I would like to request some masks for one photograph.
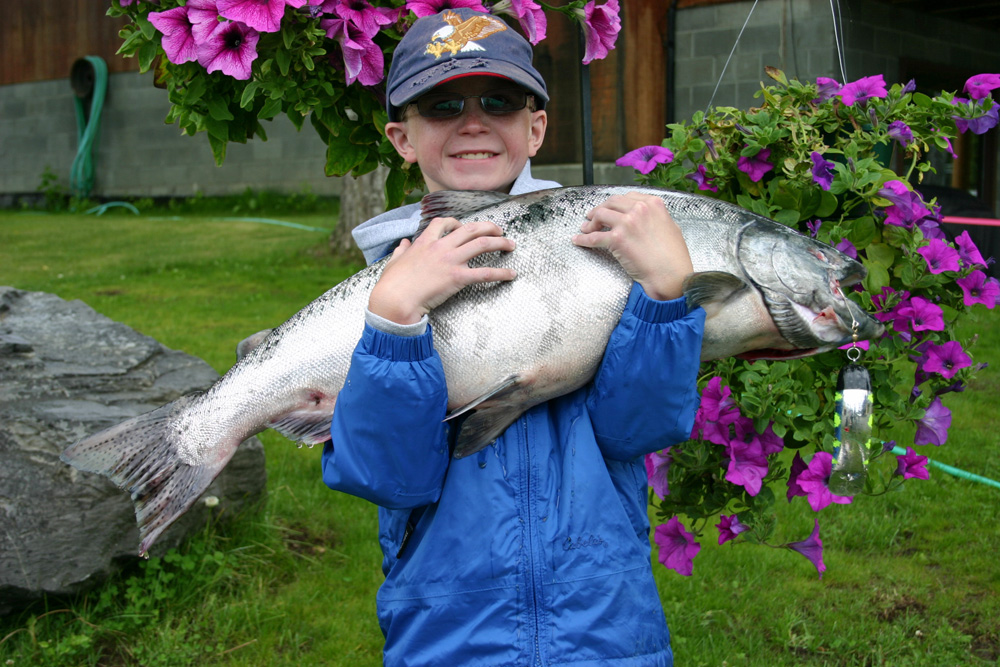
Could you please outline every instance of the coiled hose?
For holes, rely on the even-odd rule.
[[[94,185],[94,168],[93,151],[100,129],[100,119],[107,91],[108,73],[106,62],[100,56],[86,56],[75,61],[71,69],[70,79],[74,94],[77,122],[78,149],[72,164],[70,174],[70,189],[73,196],[79,199],[84,199],[90,196]],[[85,102],[89,99],[90,103],[89,114],[85,110]]]

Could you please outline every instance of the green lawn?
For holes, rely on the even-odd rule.
[[[1000,665],[1000,531],[997,526],[1000,490],[931,469],[930,482],[909,481],[901,492],[825,509],[820,515],[826,572],[821,580],[806,559],[788,550],[743,545],[714,545],[714,529],[707,531],[691,578],[654,566],[679,666],[717,665]],[[368,503],[327,490],[319,478],[318,449],[299,449],[271,431],[262,435],[267,452],[268,504],[260,514],[208,530],[167,559],[140,563],[93,593],[73,601],[49,600],[46,606],[0,620],[0,665],[379,665],[382,638],[374,617],[374,596],[381,579],[375,510]],[[81,300],[173,348],[202,357],[222,373],[233,363],[235,343],[251,333],[277,324],[356,269],[329,258],[323,233],[209,216],[53,215],[0,212],[0,284]],[[991,364],[968,391],[945,398],[955,417],[947,445],[919,453],[989,478],[999,479],[1000,314],[989,312],[975,327],[982,335],[974,356]],[[782,540],[801,540],[812,530],[813,513],[802,498],[790,505],[781,502]],[[332,227],[329,217],[281,216],[284,220],[308,226]]]

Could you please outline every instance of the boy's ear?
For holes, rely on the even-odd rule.
[[[417,158],[416,151],[408,136],[408,129],[405,122],[390,122],[385,125],[385,132],[387,137],[402,158],[409,163],[417,163]]]
[[[547,113],[543,110],[532,112],[529,138],[528,153],[529,157],[534,157],[542,145],[547,127]]]

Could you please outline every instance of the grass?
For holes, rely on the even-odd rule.
[[[995,530],[1000,490],[931,470],[930,482],[911,481],[898,493],[828,508],[820,514],[826,571],[821,580],[807,560],[789,550],[743,545],[715,545],[712,529],[704,536],[692,578],[654,566],[678,665],[821,666],[1000,665],[1000,531]],[[374,615],[374,597],[381,577],[375,509],[363,501],[327,490],[319,479],[318,450],[298,449],[273,432],[265,432],[269,500],[262,512],[207,530],[164,558],[138,563],[93,592],[73,600],[57,600],[0,620],[0,665],[379,665],[382,640]],[[222,373],[233,363],[235,344],[248,334],[279,323],[361,265],[334,261],[325,251],[325,234],[264,224],[224,220],[214,215],[131,216],[110,213],[100,217],[0,212],[0,283],[80,300],[174,348],[202,357]],[[992,479],[1000,479],[1000,428],[996,398],[1000,393],[1000,315],[991,311],[975,327],[982,335],[975,359],[992,363],[968,391],[947,397],[955,417],[947,445],[920,453]],[[809,534],[815,516],[802,499],[781,505],[782,540],[800,540]],[[331,227],[329,218],[314,214],[280,216],[285,220],[313,227]]]

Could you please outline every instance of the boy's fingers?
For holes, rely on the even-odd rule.
[[[469,269],[470,283],[485,283],[490,282],[513,281],[517,276],[515,269],[494,267],[480,267],[475,269]]]

